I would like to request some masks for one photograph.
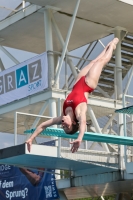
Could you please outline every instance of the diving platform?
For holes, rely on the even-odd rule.
[[[58,169],[75,171],[84,170],[90,170],[94,169],[94,171],[101,172],[106,172],[111,170],[115,171],[118,170],[118,166],[111,166],[96,164],[92,162],[86,162],[58,157],[57,154],[57,147],[51,146],[37,145],[33,144],[30,153],[27,149],[27,144],[25,143],[23,144],[14,146],[6,148],[0,150],[0,164],[7,164],[17,166],[17,167],[32,168],[34,169],[39,168]]]
[[[119,109],[115,111],[116,113],[129,114],[133,114],[133,106],[128,106],[130,107],[124,107],[126,108]]]
[[[120,136],[113,135],[107,134],[103,134],[91,132],[85,132],[83,139],[84,140],[97,142],[110,143],[114,144],[123,145],[133,146],[133,139],[132,137]],[[63,129],[55,128],[57,129],[53,128],[46,128],[45,130],[41,132],[41,135],[51,136],[58,137],[69,138],[73,139],[77,139],[78,135],[78,133],[77,133],[73,135],[66,134]],[[36,130],[34,129],[30,129],[32,130],[27,130],[23,133],[30,134],[32,133]]]

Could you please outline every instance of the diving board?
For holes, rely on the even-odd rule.
[[[92,141],[97,142],[111,143],[113,144],[124,145],[133,146],[133,138],[131,137],[118,136],[114,135],[107,134],[103,134],[91,132],[85,132],[83,139],[84,140]],[[41,135],[51,136],[58,137],[66,138],[77,139],[78,135],[78,133],[77,133],[73,135],[66,134],[63,129],[55,128],[48,127],[50,128],[46,128],[42,133],[41,131]],[[30,129],[32,130],[27,130],[23,133],[28,134],[29,134],[33,133],[35,129]]]
[[[57,157],[57,147],[53,146],[35,145],[34,143],[32,146],[30,154],[29,151],[27,149],[27,144],[24,143],[24,144],[14,146],[6,148],[0,150],[0,164],[4,164],[13,165],[18,167],[35,168],[33,169],[40,168],[55,169],[74,170],[74,171],[86,169],[91,169],[91,171],[94,167],[97,172],[98,170],[103,172],[109,170],[107,171],[114,170],[112,171],[118,170],[118,166],[116,167],[111,166],[107,166],[102,164],[102,166],[91,162],[85,162],[68,159],[60,157]]]
[[[128,106],[130,107],[127,107],[120,109],[114,111],[117,113],[130,114],[133,114],[133,106]]]

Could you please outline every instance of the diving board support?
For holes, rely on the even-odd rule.
[[[51,98],[47,101],[49,101],[49,115],[53,118],[57,116],[56,101],[54,98]],[[55,137],[50,137],[55,140],[57,140],[55,142],[55,146],[58,147],[59,143],[59,138]],[[60,175],[56,175],[56,179],[60,179]],[[57,128],[57,125],[54,125],[51,127],[56,128]],[[60,171],[56,169],[56,173],[60,173]]]
[[[51,9],[50,11],[49,7],[46,7],[44,10],[44,19],[45,35],[46,51],[53,51],[53,45],[52,30],[51,15]],[[54,59],[53,54],[49,53],[47,54],[48,56],[48,86],[51,87],[54,82],[54,70],[55,72],[54,65]]]
[[[126,119],[126,115],[124,112],[123,117],[123,124],[124,136],[127,136],[127,130]],[[124,157],[125,163],[125,167],[127,167],[127,146],[124,146]],[[125,95],[123,95],[123,107],[125,107]]]
[[[5,148],[4,149],[0,149],[0,164],[4,164],[13,165],[19,167],[23,167],[32,169],[43,168],[50,169],[58,169],[74,171],[87,170],[91,170],[94,168],[99,172],[104,172],[110,170],[117,171],[118,167],[113,166],[115,167],[110,166],[97,164],[92,162],[87,162],[65,158],[60,157],[60,159],[57,155],[57,147],[53,146],[37,145],[33,144],[30,153],[27,148],[27,144],[23,144]]]
[[[117,68],[122,66],[121,51],[121,42],[126,33],[126,30],[121,27],[116,27],[114,28],[114,32],[115,38],[116,36],[119,40],[118,44],[116,45],[115,54],[115,79],[116,97],[117,100],[121,100],[122,98],[123,91],[122,84],[122,69]],[[121,170],[125,169],[125,165],[124,161],[126,154],[125,156],[125,151],[123,146],[120,146],[119,149],[119,166]],[[118,117],[118,125],[123,124],[123,118],[122,114],[119,114]],[[119,130],[119,134],[122,138],[124,136],[124,132],[122,128],[120,129]]]

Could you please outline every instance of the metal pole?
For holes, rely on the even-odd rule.
[[[66,55],[65,62],[65,88],[67,91],[68,87],[68,80],[67,67],[67,57]]]
[[[3,70],[4,72],[5,68],[1,59],[0,57],[0,68],[2,72]]]
[[[124,136],[127,136],[127,132],[126,129],[127,131],[126,124],[126,114],[123,113],[123,118],[124,132]],[[126,166],[127,160],[127,152],[126,154],[127,150],[127,146],[125,144],[124,146],[124,152],[125,164]],[[125,96],[123,93],[123,107],[125,107]],[[123,129],[123,126],[122,127]]]
[[[53,46],[52,31],[51,15],[51,13],[50,9],[46,8],[45,10],[44,8],[44,21],[45,33],[45,37],[46,51],[53,51]],[[49,87],[51,87],[53,85],[54,81],[54,59],[53,54],[49,53],[47,54],[48,58],[48,77]]]
[[[111,117],[110,118],[107,123],[102,130],[102,133],[105,133],[106,132],[108,127],[116,115],[116,113],[113,113]]]
[[[22,1],[23,13],[25,10],[25,0]]]
[[[51,98],[49,100],[49,112],[50,116],[54,118],[55,117],[57,117],[56,108],[56,103],[55,99]],[[57,128],[57,125],[53,125],[52,127]]]
[[[61,157],[61,137],[58,137],[58,154],[57,152],[58,157]],[[61,99],[59,97],[58,102],[58,111],[57,109],[58,113],[58,117],[61,116]]]
[[[14,146],[17,145],[17,112],[15,112],[14,117]]]
[[[110,98],[111,98],[108,94],[108,93],[103,90],[98,86],[95,88],[105,96],[105,97]]]
[[[89,115],[95,128],[97,132],[102,134],[101,130],[97,121],[94,113],[91,107],[89,105],[88,108]],[[102,143],[103,148],[108,152],[109,152],[109,150],[107,144],[103,143],[105,144]]]
[[[102,40],[98,40],[99,42],[103,47],[104,49],[105,47],[105,45],[100,41]]]
[[[132,132],[131,136],[133,137],[133,123],[131,123],[131,134]],[[131,154],[133,154],[133,145],[131,148]],[[131,115],[131,121],[133,121],[133,115]],[[132,163],[133,161],[133,156],[132,158]]]
[[[51,117],[57,117],[56,106],[56,100],[52,98],[50,99],[49,100],[49,113]],[[51,137],[51,139],[56,140],[56,146],[58,146],[58,137]],[[57,174],[56,179],[60,179],[60,175],[58,175]],[[56,170],[56,173],[60,173],[60,170]],[[57,128],[57,125],[53,125],[52,127]],[[58,153],[59,151],[57,147],[57,152],[58,150],[57,155],[60,155]]]
[[[15,58],[2,46],[0,46],[0,49],[12,60],[15,64],[19,64],[20,62]]]
[[[81,0],[77,0],[77,2],[73,15],[70,25],[67,35],[63,50],[59,65],[59,66],[55,79],[54,86],[56,84],[58,77],[60,73],[63,62],[66,52],[70,37],[72,30],[75,20],[79,5],[80,1]]]
[[[88,149],[88,141],[86,139],[85,144],[85,149]],[[87,124],[86,126],[86,133],[87,131]]]
[[[55,54],[54,53],[54,57],[55,71],[55,75],[57,71],[58,70],[59,62],[59,56]],[[59,83],[59,78],[60,78],[59,76],[56,84],[56,88],[59,89],[60,84]]]
[[[32,116],[44,118],[51,119],[52,117],[45,116],[32,114],[20,112],[15,112],[18,114],[23,115]]]
[[[122,88],[122,70],[117,68],[117,67],[121,67],[122,63],[121,62],[121,31],[123,31],[116,28],[114,32],[115,32],[115,37],[119,38],[119,42],[116,47],[115,53],[115,57],[116,71],[116,80],[117,96],[117,100],[121,100],[122,98],[123,89]],[[119,150],[120,157],[119,155],[119,166],[121,170],[124,170],[125,166],[124,168],[124,148],[121,144]],[[118,125],[123,124],[123,114],[118,114]],[[123,136],[124,135],[123,128],[120,128],[119,131],[120,136]]]
[[[64,47],[65,43],[61,34],[57,25],[53,16],[54,15],[51,15],[51,19],[52,19],[53,26],[57,34],[57,35],[62,47]],[[77,74],[77,72],[74,65],[73,64],[72,60],[68,57],[67,58],[67,61],[70,67],[74,77],[76,80]],[[70,56],[69,55],[69,53],[67,49],[66,52],[67,56]]]

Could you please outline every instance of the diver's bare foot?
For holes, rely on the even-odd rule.
[[[112,41],[114,48],[113,46],[114,51],[116,48],[117,43],[118,45],[119,39],[118,38],[114,38]]]
[[[111,42],[109,42],[105,49],[106,49],[106,52],[110,46],[113,45],[113,48],[115,51],[116,47],[116,46],[119,41],[119,39],[118,38],[114,38]]]

